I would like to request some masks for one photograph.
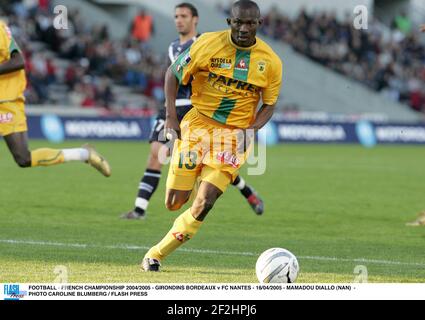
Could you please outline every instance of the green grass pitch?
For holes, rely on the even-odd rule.
[[[147,219],[142,221],[123,221],[118,218],[120,214],[132,208],[138,184],[146,163],[148,143],[124,142],[96,142],[97,149],[107,157],[113,169],[113,177],[106,179],[86,164],[76,163],[48,168],[20,169],[14,164],[3,142],[0,146],[0,282],[54,282],[58,275],[54,271],[57,266],[67,267],[69,282],[149,282],[158,283],[215,282],[256,283],[255,262],[261,252],[272,247],[285,247],[297,255],[301,267],[298,282],[310,283],[331,282],[353,282],[356,277],[354,270],[357,265],[366,265],[369,282],[425,282],[425,228],[406,227],[405,223],[415,218],[417,213],[425,209],[424,183],[425,179],[425,149],[421,147],[382,146],[374,149],[350,146],[285,145],[268,148],[267,157],[267,173],[261,176],[246,176],[246,170],[241,171],[247,181],[255,187],[265,200],[266,210],[264,216],[257,217],[236,189],[231,187],[218,202],[195,238],[165,260],[161,273],[142,273],[138,266],[146,250],[161,239],[179,213],[168,212],[164,206],[166,168],[157,192],[152,199]],[[78,146],[83,142],[68,142],[62,145],[52,145],[42,141],[31,141],[32,148],[48,145],[56,148]]]

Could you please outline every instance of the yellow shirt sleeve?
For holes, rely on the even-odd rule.
[[[21,52],[20,48],[19,47],[16,43],[12,35],[10,30],[7,25],[1,22],[0,25],[0,56],[2,61],[7,60],[9,59],[11,54],[15,51]]]
[[[282,72],[283,74],[282,68],[283,68],[281,60],[277,58],[273,60],[273,65],[269,74],[269,79],[270,79],[269,83],[267,87],[263,89],[262,96],[263,103],[268,105],[272,105],[276,104],[279,94],[281,88],[282,80]]]
[[[190,81],[192,76],[196,74],[205,61],[204,58],[206,52],[205,49],[206,40],[209,36],[201,35],[201,37],[194,42],[191,47],[182,53],[178,57],[171,67],[174,74],[179,80],[179,84],[183,85],[187,85]]]
[[[3,58],[8,52],[8,40],[6,31],[5,26],[1,21],[0,23],[0,57]]]

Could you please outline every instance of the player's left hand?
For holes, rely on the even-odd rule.
[[[172,117],[167,117],[165,122],[164,133],[166,139],[171,141],[176,139],[180,139],[181,135],[180,130],[180,125],[177,119],[176,119]]]

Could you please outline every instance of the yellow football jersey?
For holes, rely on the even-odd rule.
[[[282,61],[266,43],[258,38],[253,46],[247,48],[239,47],[232,41],[230,30],[205,33],[188,49],[180,55],[172,67],[173,72],[179,80],[180,84],[187,85],[191,80],[192,90],[192,103],[199,113],[227,126],[239,128],[247,128],[254,122],[257,107],[260,99],[267,105],[274,105],[278,98],[282,80]]]
[[[19,70],[11,73],[0,75],[0,103],[5,102],[9,102],[19,100],[24,100],[24,91],[26,87],[26,78],[24,70]],[[11,53],[16,50],[20,51],[19,47],[16,44],[7,25],[4,22],[0,21],[0,64],[5,62],[10,59]]]

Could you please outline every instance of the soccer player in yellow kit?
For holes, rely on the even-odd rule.
[[[32,151],[28,150],[27,125],[25,111],[25,104],[24,91],[26,87],[25,64],[23,56],[12,35],[9,29],[5,23],[0,20],[0,136],[3,136],[10,151],[13,156],[16,163],[21,167],[49,166],[71,161],[76,161],[87,162],[95,168],[105,176],[110,176],[111,170],[108,162],[89,145],[85,145],[80,148],[59,150],[55,149],[43,148]]]
[[[203,34],[186,52],[182,53],[176,61],[167,71],[165,84],[167,113],[165,128],[170,132],[176,132],[179,138],[175,143],[167,181],[166,205],[169,210],[178,210],[187,202],[197,179],[201,180],[197,194],[191,207],[176,219],[171,229],[163,239],[146,253],[142,262],[142,268],[146,271],[159,271],[162,260],[196,234],[213,205],[237,175],[240,167],[246,159],[249,147],[245,146],[241,151],[240,133],[261,129],[271,118],[280,90],[282,78],[282,62],[269,46],[255,35],[262,21],[258,5],[252,1],[243,0],[233,3],[231,17],[227,19],[230,30],[207,33]],[[175,100],[178,84],[186,84],[192,79],[192,101],[193,107],[185,116],[180,127],[176,114]],[[262,107],[256,112],[260,98],[263,103]]]
[[[161,149],[169,143],[165,141],[163,131],[166,115],[166,108],[160,109],[156,120],[151,132],[150,141],[151,146],[146,171],[140,182],[134,209],[122,215],[121,218],[128,219],[141,219],[145,218],[150,199],[157,188],[160,180],[162,165],[160,158]],[[190,47],[199,36],[197,29],[199,17],[196,7],[189,3],[180,3],[175,8],[175,25],[179,35],[179,39],[171,43],[169,47],[169,54],[170,64],[174,63],[180,54]],[[247,182],[240,176],[231,183],[240,191],[256,214],[261,215],[264,211],[264,204],[261,198]],[[177,119],[182,120],[187,112],[192,108],[190,98],[192,90],[190,84],[186,86],[179,86],[176,102]]]

